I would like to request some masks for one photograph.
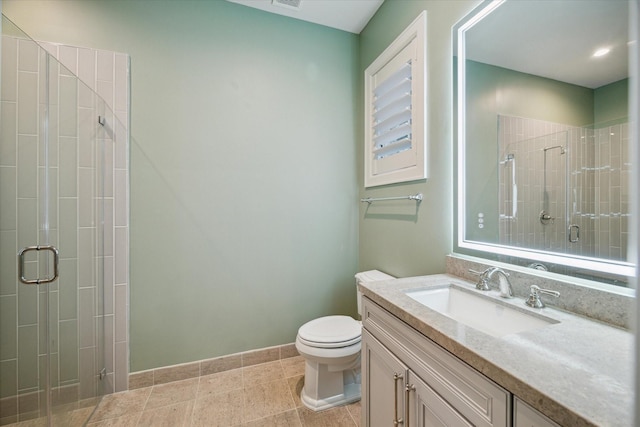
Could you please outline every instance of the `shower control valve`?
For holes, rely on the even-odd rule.
[[[540,222],[544,225],[546,225],[550,222],[553,223],[555,219],[555,217],[553,217],[550,215],[544,210],[542,210],[539,215]]]

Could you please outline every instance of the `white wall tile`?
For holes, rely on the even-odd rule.
[[[17,82],[18,68],[17,63],[18,59],[18,49],[17,38],[2,37],[2,52],[1,71],[2,78],[0,82],[1,86],[1,91],[2,101],[10,101],[15,102],[17,99]]]
[[[114,85],[112,81],[105,81],[97,80],[97,93],[101,98],[105,100],[109,109],[113,109],[111,107],[114,103]]]
[[[18,197],[37,197],[38,193],[38,142],[36,136],[24,135],[18,136],[18,147],[17,151],[18,165]]]
[[[73,77],[61,75],[59,79],[60,88],[59,101],[59,121],[58,123],[60,136],[77,136],[77,127],[78,115],[77,110],[78,106],[77,102],[78,92],[77,88],[78,84],[75,78]]]
[[[13,102],[8,102],[2,101],[0,108],[0,123],[2,124],[0,137],[2,141],[0,145],[0,166],[16,166],[16,156],[17,130],[16,123],[17,117],[16,104]]]
[[[115,190],[114,194],[115,202],[115,226],[123,227],[128,226],[128,183],[127,176],[128,174],[126,170],[118,169],[114,170],[115,180]]]
[[[20,71],[18,75],[18,134],[36,135],[38,131],[38,74],[31,72],[26,72]]]
[[[58,60],[63,66],[60,70],[61,75],[69,75],[73,76],[78,74],[78,49],[70,46],[60,45],[58,49]]]
[[[59,193],[60,197],[76,197],[78,193],[77,185],[78,181],[78,160],[77,162],[78,140],[74,137],[61,137],[59,139]]]
[[[18,236],[18,247],[21,248],[33,245],[38,241],[38,209],[37,200],[34,198],[17,198],[18,216],[17,226]]]
[[[95,209],[96,198],[95,189],[96,182],[95,175],[95,170],[91,168],[78,168],[78,203],[79,227],[95,227],[97,222],[95,216],[97,212]]]
[[[95,334],[95,319],[94,321],[96,303],[95,302],[95,288],[81,288],[78,292],[79,309],[78,312],[79,344],[79,348],[92,347],[96,345]]]
[[[59,304],[59,320],[66,320],[77,319],[78,304],[77,269],[77,259],[73,258],[69,258],[60,260],[60,272],[62,273],[58,282],[59,292],[60,297]]]
[[[97,376],[99,369],[97,369],[95,357],[96,347],[90,347],[88,348],[80,348],[79,353],[79,378],[80,382],[79,387],[79,399],[86,399],[95,397],[95,392],[97,385]]]
[[[77,244],[78,233],[77,226],[77,198],[59,198],[59,242],[60,258],[77,258],[78,251]]]
[[[126,342],[128,338],[127,315],[127,294],[128,290],[126,285],[115,285],[115,343]]]
[[[102,195],[105,197],[113,197],[114,185],[114,143],[112,139],[107,139],[103,141],[103,156],[104,176],[103,189],[104,193]]]
[[[17,234],[15,230],[11,230],[9,231],[0,231],[0,296],[12,295],[16,294],[17,280],[17,267],[15,259],[17,244]]]
[[[91,49],[82,48],[78,48],[78,77],[90,88],[95,92],[96,72],[96,60],[97,54],[95,50]]]
[[[117,111],[127,111],[129,101],[128,97],[129,91],[129,55],[117,54],[115,56],[114,78],[115,86],[115,100],[113,109]]]
[[[40,51],[38,46],[35,42],[28,40],[18,40],[18,70],[23,71],[38,72],[38,63]]]
[[[123,227],[116,227],[115,232],[115,284],[122,284],[127,283],[128,277],[128,230]]]
[[[115,390],[126,390],[128,387],[128,355],[129,357],[128,348],[128,344],[125,342],[120,342],[115,344]]]
[[[0,213],[0,230],[16,230],[17,188],[17,167],[10,167],[0,166],[0,205],[3,209]]]
[[[79,144],[78,151],[79,155],[78,164],[81,167],[91,168],[95,166],[96,128],[98,126],[97,121],[97,115],[94,109],[86,108],[79,108],[78,114],[79,116]]]
[[[94,261],[95,253],[95,236],[96,230],[93,228],[84,228],[80,227],[78,231],[78,288],[95,287],[95,265]]]
[[[114,82],[114,57],[116,55],[112,52],[97,50],[97,72],[96,79],[99,81],[105,81]]]
[[[104,292],[104,313],[105,315],[114,314],[114,261],[113,256],[106,256],[103,258],[104,264],[104,276],[103,280]]]

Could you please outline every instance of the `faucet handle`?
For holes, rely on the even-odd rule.
[[[558,297],[561,295],[558,291],[543,289],[536,285],[530,285],[530,294],[525,303],[527,305],[534,308],[544,308],[545,304],[540,300],[540,294],[550,295],[551,296]]]
[[[487,273],[490,268],[482,272],[471,269],[468,269],[469,272],[473,274],[480,276],[476,285],[476,289],[486,291],[490,290],[489,283],[488,285]]]

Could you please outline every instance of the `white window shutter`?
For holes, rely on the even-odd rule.
[[[365,70],[365,187],[369,187],[426,178],[426,73],[426,45],[425,41],[426,27],[426,12],[424,12]]]

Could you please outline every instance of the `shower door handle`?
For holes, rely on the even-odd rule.
[[[579,225],[575,224],[571,224],[568,229],[568,241],[571,243],[576,243],[579,241],[580,235],[580,229]]]
[[[20,282],[27,284],[37,284],[35,285],[50,283],[56,280],[59,275],[58,264],[59,266],[59,252],[55,246],[47,245],[43,246],[29,246],[22,249],[18,252],[18,273]],[[49,277],[33,279],[27,279],[25,276],[25,262],[24,257],[26,253],[32,251],[48,251],[52,253],[54,258],[53,261],[53,268],[54,266],[53,276]]]

